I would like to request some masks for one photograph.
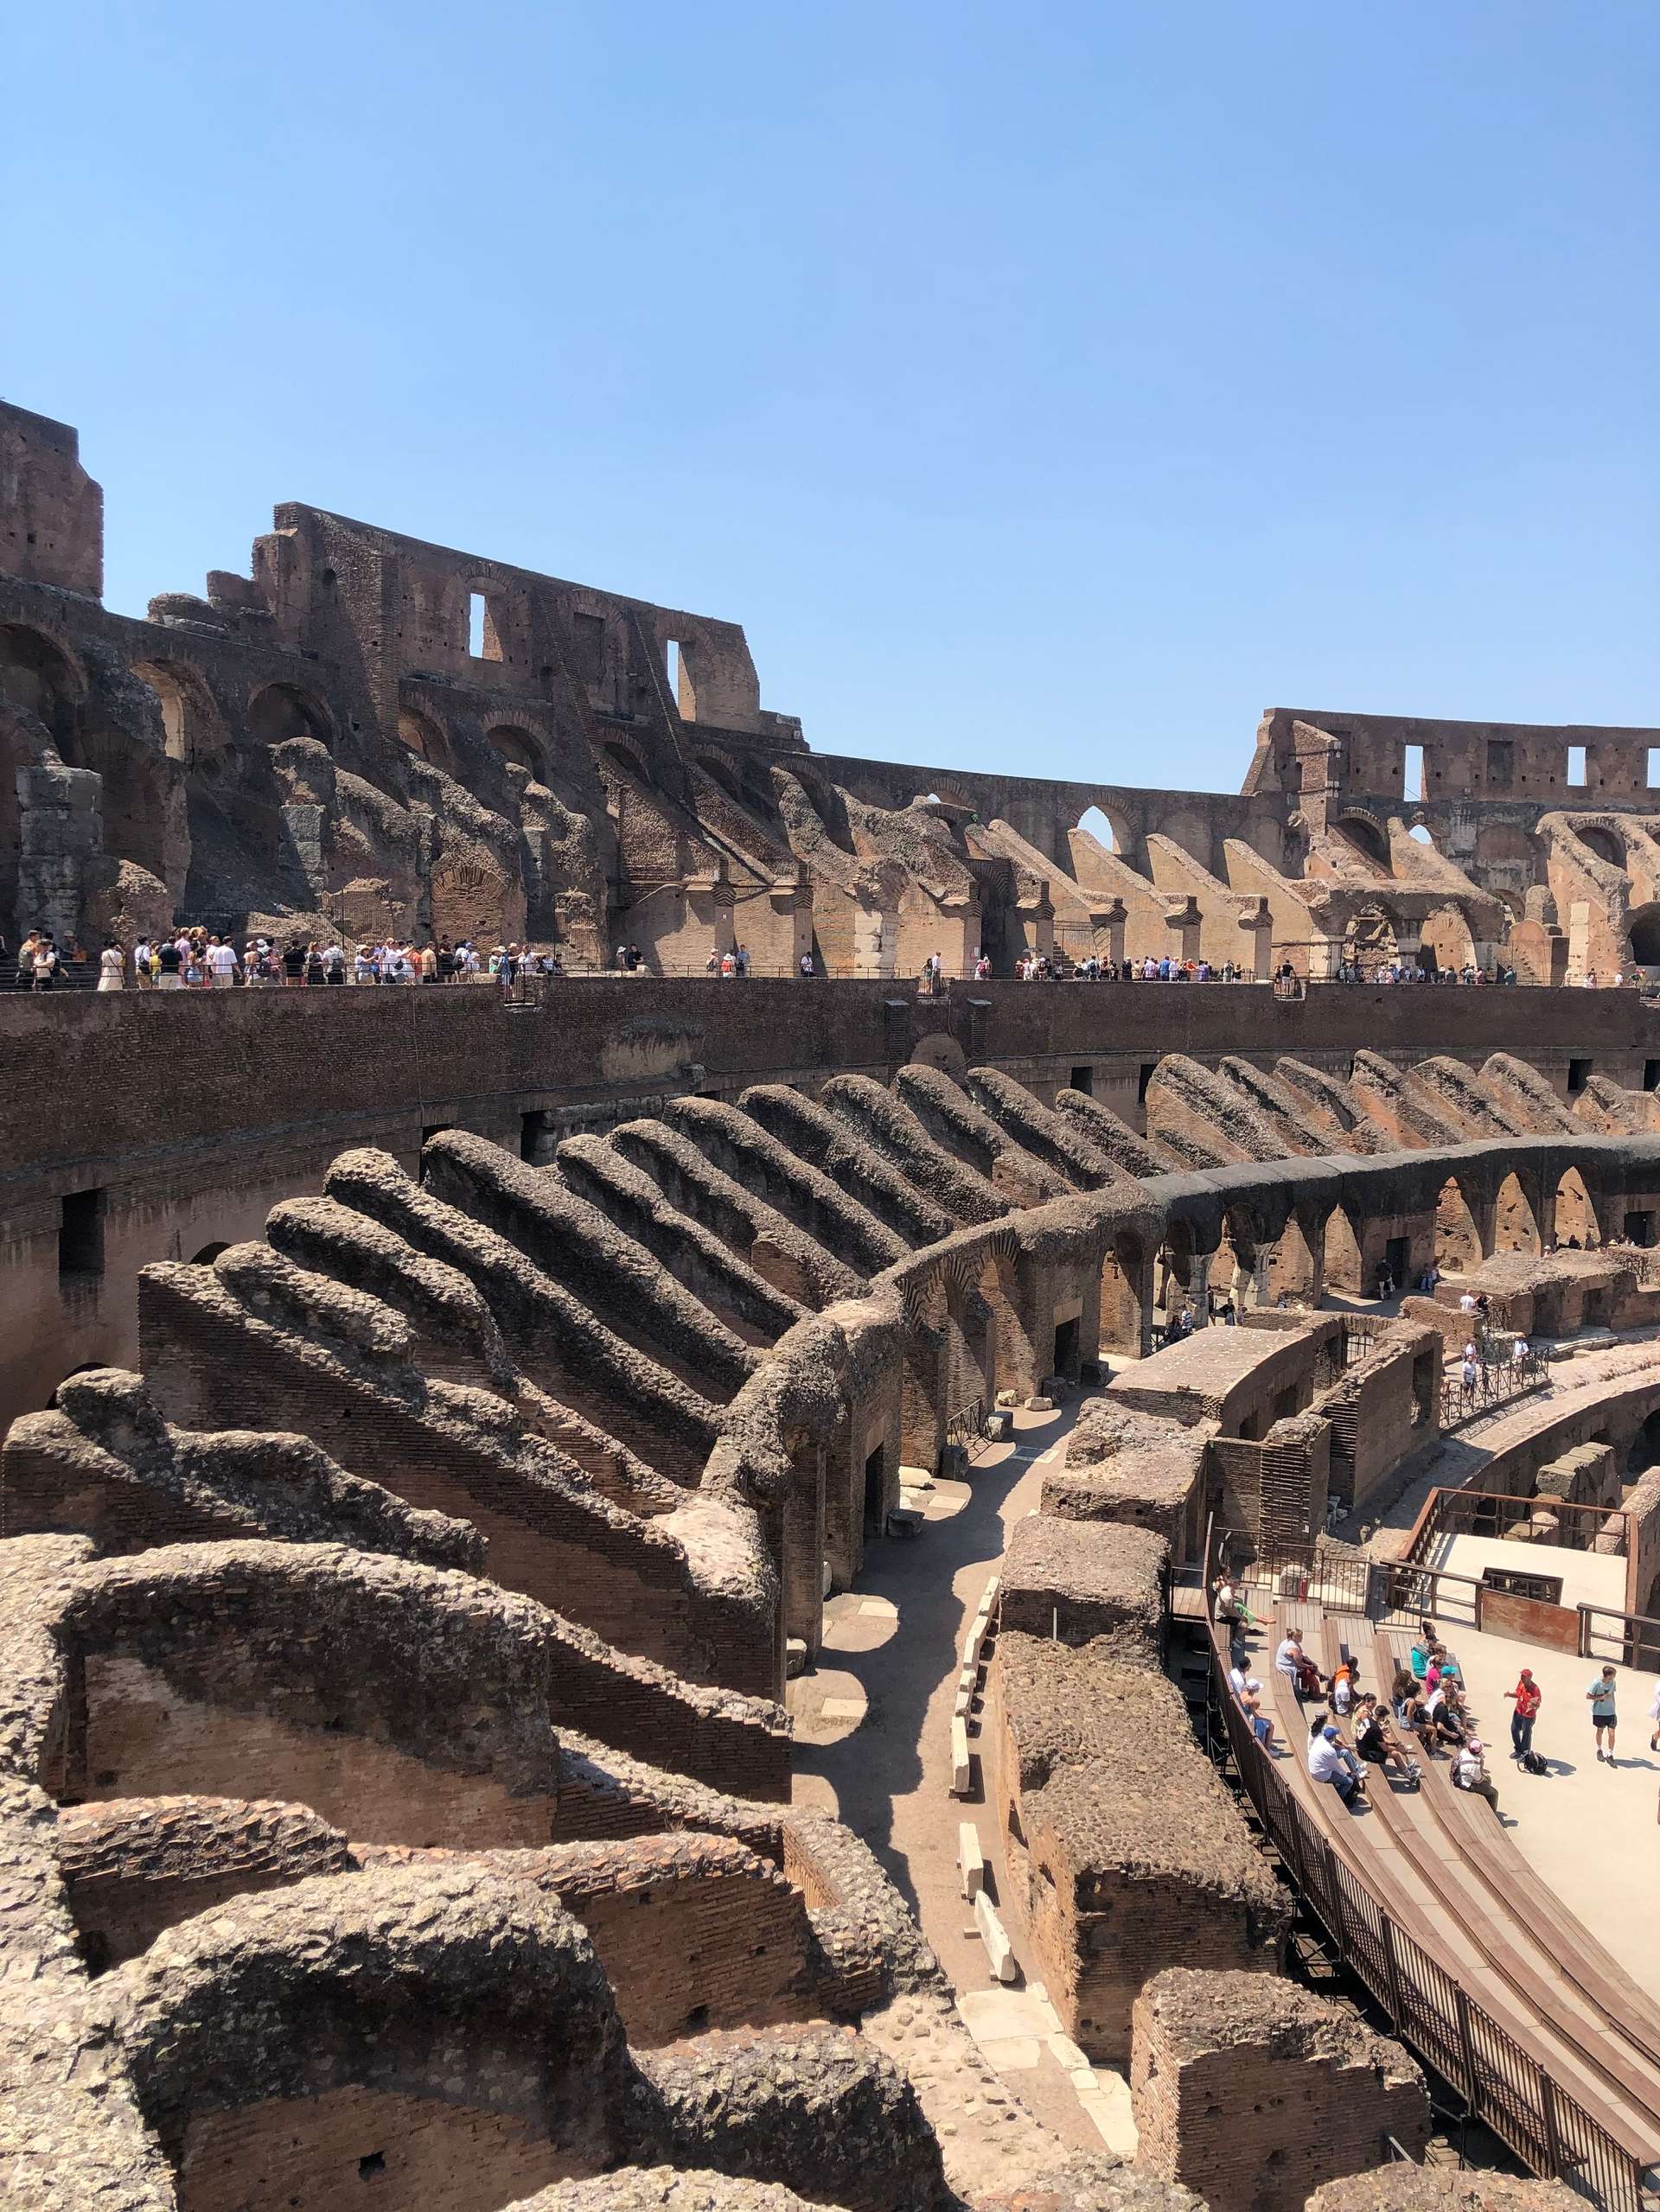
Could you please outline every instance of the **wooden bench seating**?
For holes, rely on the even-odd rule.
[[[1283,1760],[1280,1770],[1351,1875],[1501,2028],[1536,2056],[1596,2121],[1645,2163],[1660,2155],[1660,2068],[1645,2043],[1651,2008],[1632,1985],[1629,2020],[1614,1963],[1605,1955],[1570,1975],[1563,1958],[1599,1949],[1559,1904],[1534,1923],[1527,1917],[1538,1883],[1507,1884],[1504,1857],[1524,1865],[1485,1801],[1452,1789],[1446,1763],[1427,1763],[1421,1789],[1408,1792],[1378,1768],[1369,1768],[1368,1813],[1350,1814],[1331,1789],[1308,1776],[1307,1744],[1312,1705],[1299,1706],[1289,1680],[1272,1667],[1272,1647],[1261,1662],[1272,1676],[1273,1711],[1294,1759],[1295,1774]],[[1275,1645],[1287,1625],[1302,1629],[1305,1648],[1329,1676],[1347,1643],[1360,1688],[1386,1693],[1395,1670],[1395,1655],[1359,1616],[1324,1617],[1313,1605],[1281,1603],[1272,1640]],[[1348,1741],[1350,1724],[1332,1714]]]

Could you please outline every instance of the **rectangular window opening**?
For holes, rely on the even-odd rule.
[[[1660,748],[1650,748],[1646,750],[1645,786],[1651,789],[1660,786]]]
[[[1643,1087],[1644,1091],[1654,1091],[1660,1088],[1660,1060],[1646,1058],[1644,1068]]]
[[[520,1114],[520,1156],[522,1161],[534,1165],[544,1133],[544,1117],[540,1111]]]
[[[1093,1068],[1089,1065],[1073,1067],[1070,1072],[1070,1088],[1087,1096],[1093,1095]]]
[[[1145,1105],[1149,1084],[1156,1068],[1157,1062],[1146,1062],[1140,1065],[1138,1092],[1138,1105]]]
[[[1568,1064],[1567,1082],[1567,1093],[1570,1097],[1584,1092],[1592,1074],[1593,1063],[1590,1058],[1571,1058]]]
[[[469,634],[468,648],[470,658],[480,659],[485,657],[485,637],[487,620],[487,610],[484,595],[474,591],[469,597]]]
[[[102,1276],[104,1266],[104,1211],[105,1193],[100,1189],[66,1194],[61,1201],[58,1257],[61,1287],[81,1287]]]
[[[1508,788],[1512,785],[1514,772],[1514,755],[1512,740],[1489,740],[1487,747],[1486,761],[1488,786],[1497,788]]]
[[[1587,747],[1580,745],[1567,748],[1567,782],[1569,787],[1585,787],[1587,781]]]
[[[1425,787],[1424,750],[1421,745],[1408,744],[1405,748],[1405,755],[1402,796],[1408,800],[1421,800],[1426,796]]]
[[[681,673],[680,647],[678,641],[671,638],[666,641],[665,653],[667,681],[671,701],[678,706],[680,692]]]

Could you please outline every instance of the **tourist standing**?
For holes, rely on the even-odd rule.
[[[1542,1701],[1542,1694],[1529,1668],[1523,1667],[1516,1687],[1504,1693],[1516,1704],[1510,1722],[1513,1758],[1523,1760],[1532,1748],[1533,1728]]]
[[[1617,1720],[1616,1704],[1616,1668],[1611,1664],[1605,1664],[1585,1694],[1592,1705],[1592,1714],[1597,1749],[1596,1756],[1599,1763],[1604,1758],[1604,1739],[1606,1731],[1607,1763],[1613,1764]]]
[[[207,958],[209,985],[216,988],[231,986],[240,966],[234,947],[230,942],[215,936],[210,940]]]
[[[124,985],[124,953],[113,938],[105,940],[100,957],[97,990],[101,992],[123,991]]]
[[[166,939],[159,947],[156,954],[157,968],[156,985],[158,991],[177,991],[183,988],[184,954],[178,940]]]

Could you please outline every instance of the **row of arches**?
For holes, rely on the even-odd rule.
[[[1101,1346],[1137,1355],[1147,1349],[1152,1329],[1208,1291],[1231,1300],[1236,1308],[1315,1300],[1327,1292],[1356,1297],[1370,1294],[1381,1264],[1404,1291],[1432,1258],[1440,1274],[1456,1277],[1473,1272],[1485,1259],[1504,1252],[1537,1257],[1549,1240],[1593,1251],[1603,1241],[1595,1206],[1578,1169],[1568,1168],[1550,1195],[1544,1231],[1522,1182],[1513,1170],[1499,1184],[1490,1210],[1487,1244],[1456,1176],[1446,1178],[1435,1202],[1431,1240],[1413,1234],[1407,1218],[1383,1226],[1407,1233],[1377,1235],[1376,1224],[1357,1223],[1341,1203],[1310,1221],[1293,1211],[1273,1239],[1249,1208],[1229,1208],[1214,1252],[1197,1251],[1189,1225],[1177,1221],[1155,1246],[1127,1231],[1118,1232],[1101,1265]]]

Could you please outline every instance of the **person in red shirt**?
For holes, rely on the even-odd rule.
[[[1510,1723],[1513,1758],[1521,1759],[1531,1750],[1534,1723],[1541,1707],[1542,1693],[1534,1679],[1531,1670],[1524,1667],[1521,1670],[1517,1686],[1504,1694],[1516,1703]]]

